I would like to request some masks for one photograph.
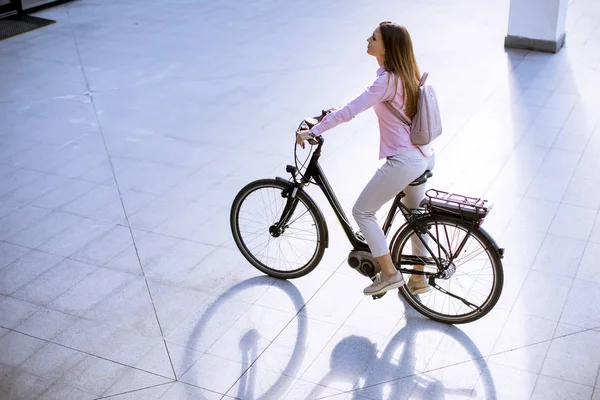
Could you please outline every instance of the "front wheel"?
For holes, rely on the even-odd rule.
[[[270,276],[283,279],[297,278],[306,275],[316,267],[322,258],[327,244],[327,229],[324,217],[310,197],[302,191],[296,191],[296,201],[283,227],[278,232],[275,228],[287,206],[291,190],[288,183],[270,179],[265,179],[250,183],[241,190],[233,201],[230,216],[231,229],[236,245],[247,260],[255,267]]]
[[[422,314],[439,322],[456,324],[472,322],[486,315],[495,305],[499,299],[503,285],[503,271],[501,261],[495,245],[484,232],[472,224],[450,216],[440,215],[432,215],[418,219],[421,232],[418,234],[408,225],[398,233],[392,245],[392,257],[396,265],[403,269],[404,279],[408,282],[409,277],[422,279],[422,275],[410,274],[407,270],[426,272],[430,290],[420,294],[412,294],[406,284],[399,290],[409,304]],[[431,252],[425,248],[419,236],[424,239]]]

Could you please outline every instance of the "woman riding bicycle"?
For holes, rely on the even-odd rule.
[[[376,219],[376,212],[403,189],[406,195],[402,200],[408,208],[418,208],[425,192],[425,185],[409,186],[409,184],[427,170],[432,170],[434,163],[434,154],[430,145],[416,146],[410,142],[410,127],[396,117],[384,102],[388,102],[409,121],[413,118],[417,110],[418,91],[419,81],[421,77],[414,54],[411,37],[405,27],[393,22],[386,21],[380,23],[368,40],[367,53],[375,57],[380,67],[377,71],[377,78],[364,92],[341,108],[327,115],[320,123],[309,130],[301,131],[297,138],[297,143],[303,145],[305,141],[355,117],[359,113],[373,107],[378,119],[380,132],[380,144],[379,159],[386,158],[386,162],[381,166],[359,196],[352,210],[353,215],[373,255],[377,260],[381,270],[373,283],[364,289],[364,295],[376,295],[405,285],[402,275],[396,268],[392,260],[384,234]],[[407,286],[414,295],[428,292],[430,288],[423,275],[411,275]],[[415,236],[412,244],[418,249],[422,246]],[[419,265],[414,269],[423,269]]]

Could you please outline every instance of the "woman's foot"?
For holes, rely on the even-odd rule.
[[[411,276],[408,281],[407,283],[407,287],[410,292],[412,295],[416,295],[423,294],[428,292],[432,289],[431,287],[425,279],[419,278],[414,278]]]
[[[381,294],[393,289],[399,288],[405,284],[404,280],[400,272],[396,272],[396,274],[388,277],[382,273],[377,274],[374,282],[363,290],[363,293],[368,296],[372,296]]]

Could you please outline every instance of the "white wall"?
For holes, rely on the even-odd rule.
[[[511,0],[510,4],[508,34],[511,36],[528,37],[526,38],[556,41],[565,31],[567,6],[568,6],[568,0]]]

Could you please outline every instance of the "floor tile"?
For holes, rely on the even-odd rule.
[[[583,281],[576,279],[573,283],[563,311],[561,317],[561,323],[564,323],[587,328],[592,328],[600,326],[600,301],[594,293],[600,288],[600,284],[593,282]]]
[[[224,398],[223,394],[201,388],[181,382],[177,382],[169,387],[169,388],[162,397],[159,398],[162,400],[176,400],[184,398],[191,400],[218,400]]]
[[[63,260],[63,257],[39,251],[32,251],[0,271],[0,293],[11,294],[24,286],[56,265]]]
[[[39,276],[13,293],[13,297],[35,304],[45,305],[62,295],[68,290],[93,273],[97,268],[89,264],[70,259],[63,259],[61,262],[55,265]]]
[[[513,308],[513,312],[551,320],[558,321],[560,317],[562,309],[566,301],[571,286],[572,278],[569,278],[540,271],[530,271],[527,277]]]
[[[540,376],[537,383],[531,398],[534,399],[590,399],[593,392],[593,388],[588,386],[584,386],[561,380],[544,376]]]
[[[192,384],[204,388],[221,393],[227,392],[244,373],[248,369],[249,365],[217,357],[209,354],[205,354],[179,379],[183,382]]]
[[[563,204],[559,208],[550,228],[549,233],[562,236],[580,240],[587,240],[592,229],[594,218],[597,214],[597,210],[590,209]]]
[[[597,343],[597,338],[600,333],[593,331],[585,331],[553,340],[542,368],[541,373],[542,375],[565,380],[583,385],[592,386],[596,384],[597,371],[600,364],[600,358],[598,355],[600,349]],[[564,368],[564,359],[570,360],[570,364],[569,368]]]
[[[545,238],[533,264],[532,269],[539,271],[545,271],[562,276],[574,277],[577,273],[586,243],[581,240],[577,240],[549,234]]]
[[[0,363],[13,367],[17,367],[43,348],[46,342],[14,331],[7,333],[0,338],[0,344],[4,350],[0,354]]]

